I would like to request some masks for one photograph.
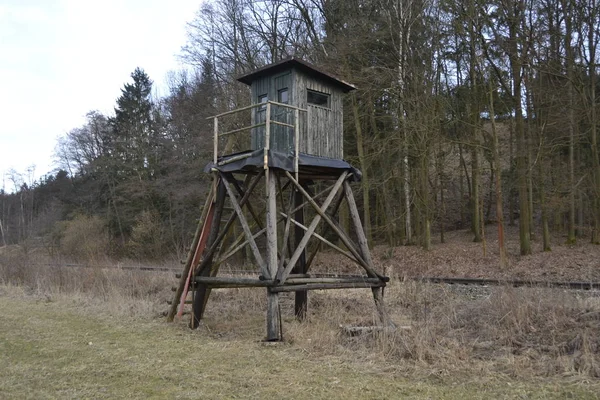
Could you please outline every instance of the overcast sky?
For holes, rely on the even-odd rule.
[[[145,70],[163,93],[167,72],[181,68],[177,56],[185,41],[185,24],[193,19],[195,11],[199,9],[201,0],[0,0],[0,178],[12,168],[23,173],[30,166],[35,164],[37,178],[53,170],[53,152],[58,137],[83,123],[85,114],[92,109],[112,114],[116,98],[132,71],[138,66]]]

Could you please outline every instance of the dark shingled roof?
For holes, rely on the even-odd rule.
[[[244,75],[240,76],[237,80],[248,85],[258,78],[269,75],[291,68],[296,68],[311,75],[320,77],[320,78],[341,88],[346,93],[357,88],[353,85],[343,81],[328,73],[319,69],[311,64],[302,60],[292,57],[290,57],[272,64],[267,65]]]

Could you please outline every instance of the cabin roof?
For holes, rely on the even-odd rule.
[[[274,74],[290,68],[296,68],[312,76],[318,77],[342,89],[344,93],[357,89],[351,84],[339,79],[331,74],[322,70],[307,62],[293,57],[290,57],[265,66],[238,77],[237,80],[248,85],[257,79],[265,76]]]

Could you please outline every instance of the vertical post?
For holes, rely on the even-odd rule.
[[[267,185],[267,219],[266,223],[267,247],[267,268],[270,275],[269,278],[273,279],[276,276],[278,267],[277,252],[277,222],[276,181],[275,176],[268,176],[273,174],[273,170],[267,169],[265,173]],[[279,301],[278,293],[272,292],[267,287],[267,341],[277,341],[281,339]]]
[[[295,129],[294,136],[295,155],[294,162],[294,169],[296,181],[300,182],[299,181],[298,176],[299,172],[298,170],[299,148],[299,117],[300,113],[298,108],[296,108],[295,111],[295,126],[294,131]]]
[[[218,117],[214,117],[214,136],[213,151],[214,149],[213,160],[214,164],[217,164],[218,152]]]
[[[307,314],[308,291],[295,291],[295,305],[294,309],[296,318],[301,321],[305,319]],[[303,274],[307,273],[306,262],[306,252],[303,250],[293,271],[295,273]],[[296,224],[294,234],[295,247],[299,246],[304,233],[303,229]],[[303,202],[303,196],[299,191],[294,189],[293,195],[294,197],[294,207],[297,208],[301,206]],[[304,225],[304,207],[303,207],[296,211],[294,218],[300,224]]]
[[[265,130],[265,141],[263,151],[264,151],[263,158],[263,167],[265,171],[265,187],[267,198],[269,195],[269,181],[270,177],[268,171],[269,167],[268,166],[268,154],[270,147],[270,130],[271,110],[271,106],[270,102],[267,102],[266,107]]]
[[[353,222],[356,235],[358,240],[358,244],[361,256],[371,268],[373,264],[367,241],[360,218],[350,184],[346,180],[344,183],[344,192],[351,218]],[[394,326],[387,313],[383,300],[383,288],[376,287],[378,288],[372,288],[372,292],[374,300],[381,322],[385,326]],[[369,273],[370,276],[374,277],[373,275]]]

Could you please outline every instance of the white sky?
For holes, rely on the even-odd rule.
[[[66,132],[83,124],[85,114],[92,109],[111,114],[124,82],[130,81],[130,74],[138,66],[144,69],[155,83],[160,94],[166,94],[165,84],[167,72],[181,68],[177,55],[185,42],[185,23],[192,20],[202,0],[0,0],[0,178],[12,168],[24,174],[29,166],[34,165],[37,178],[55,169],[53,158],[56,139]]]

